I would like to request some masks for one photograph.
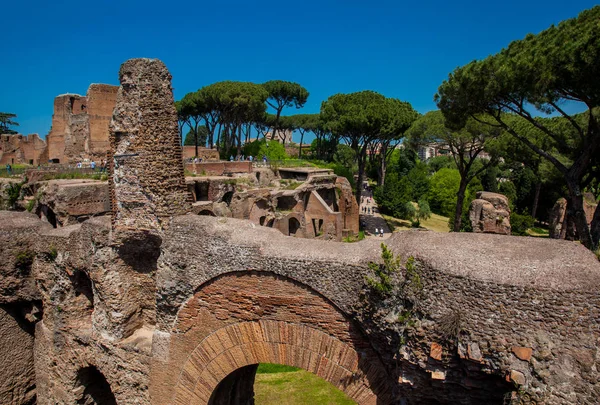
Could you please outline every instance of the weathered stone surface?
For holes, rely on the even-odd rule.
[[[109,148],[108,135],[108,127],[115,104],[117,90],[117,86],[102,84],[93,84],[89,86],[86,97],[75,94],[65,94],[55,97],[51,131],[47,137],[47,150],[44,155],[50,160],[56,163],[71,164],[88,160],[94,160],[99,161],[106,158],[106,154]]]
[[[109,214],[111,210],[108,185],[107,181],[83,180],[51,180],[27,184],[23,186],[23,193],[26,197],[23,203],[26,207],[33,200],[32,212],[36,213],[41,218],[55,227],[73,225],[84,221],[92,217]]]
[[[567,200],[564,198],[560,198],[556,202],[551,211],[549,221],[549,234],[550,238],[559,239],[576,239],[577,237],[575,227],[573,223],[569,224],[569,221],[566,215],[567,207]],[[584,197],[584,210],[588,225],[590,226],[595,212],[598,206],[594,196],[590,193],[586,193]]]
[[[41,139],[38,134],[32,134],[25,136],[21,134],[9,135],[2,134],[0,137],[0,165],[12,164],[27,164],[36,165],[46,163],[47,159],[43,160],[44,152],[46,148],[46,144],[45,140]]]
[[[481,191],[476,194],[477,198],[471,202],[469,213],[469,218],[473,231],[477,233],[492,233],[510,235],[510,210],[507,197],[501,194]]]
[[[514,346],[513,348],[512,346],[512,352],[521,360],[528,361],[531,359],[532,353],[532,348],[530,348]]]
[[[18,306],[13,306],[0,305],[0,353],[2,357],[0,364],[0,403],[7,405],[25,405],[35,403],[35,379],[33,349],[34,344],[33,331],[33,325],[28,323],[19,312]]]
[[[154,59],[132,59],[122,65],[119,73],[120,85],[117,95],[117,100],[110,127],[111,157],[109,183],[112,196],[113,224],[117,227],[145,230],[159,230],[175,215],[182,215],[191,210],[189,194],[185,185],[181,147],[177,119],[171,84],[171,75],[161,61]]]
[[[441,345],[435,342],[431,344],[430,353],[430,357],[436,360],[440,361],[442,358],[442,352],[443,350]]]

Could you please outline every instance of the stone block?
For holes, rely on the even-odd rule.
[[[532,356],[532,348],[524,347],[513,346],[511,349],[515,356],[521,360],[527,361],[531,361],[530,360]]]

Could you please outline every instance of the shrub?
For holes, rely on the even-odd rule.
[[[529,215],[523,214],[519,214],[514,212],[510,214],[511,229],[511,233],[514,235],[526,236],[528,229],[534,227],[535,219]]]
[[[23,250],[16,253],[15,259],[15,268],[26,274],[30,271],[35,255],[33,251],[27,250]]]

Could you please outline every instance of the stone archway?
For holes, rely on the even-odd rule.
[[[179,369],[170,402],[180,405],[207,404],[218,386],[225,378],[238,370],[260,363],[274,363],[298,367],[311,372],[331,383],[359,404],[387,404],[391,402],[391,381],[380,360],[360,330],[337,308],[327,299],[312,289],[291,279],[269,273],[252,271],[226,274],[205,283],[181,309],[171,334],[171,365]]]

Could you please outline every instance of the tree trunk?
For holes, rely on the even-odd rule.
[[[387,166],[386,163],[387,145],[382,145],[379,155],[378,160],[379,158],[380,163],[378,167],[378,185],[379,187],[383,187],[384,185]]]
[[[194,135],[195,153],[195,157],[198,157],[198,123],[199,123],[196,119],[194,129]]]
[[[539,198],[541,189],[541,182],[539,182],[536,184],[536,188],[534,200],[532,210],[532,212],[531,216],[535,219],[539,202]]]
[[[591,223],[590,230],[592,241],[592,249],[595,251],[600,248],[600,205],[599,203],[595,210],[593,218]]]
[[[462,219],[463,205],[466,190],[468,183],[466,178],[461,177],[459,188],[457,195],[457,204],[456,206],[453,227],[453,232],[460,232]]]
[[[587,221],[584,209],[584,197],[577,183],[573,180],[567,179],[567,186],[569,190],[569,197],[567,207],[567,216],[569,216],[573,219],[579,239],[586,248],[593,250],[594,246],[591,233]]]
[[[362,188],[366,156],[366,149],[362,148],[359,153],[358,160],[358,173],[356,187],[356,192],[355,196],[357,203],[360,203]]]
[[[299,150],[298,157],[300,160],[302,156],[302,147],[304,132],[301,132],[301,138],[299,146]]]
[[[238,131],[237,144],[238,142],[237,149],[237,156],[241,156],[241,152],[242,144],[241,140],[242,136],[242,131],[241,124],[238,125],[237,133]]]

